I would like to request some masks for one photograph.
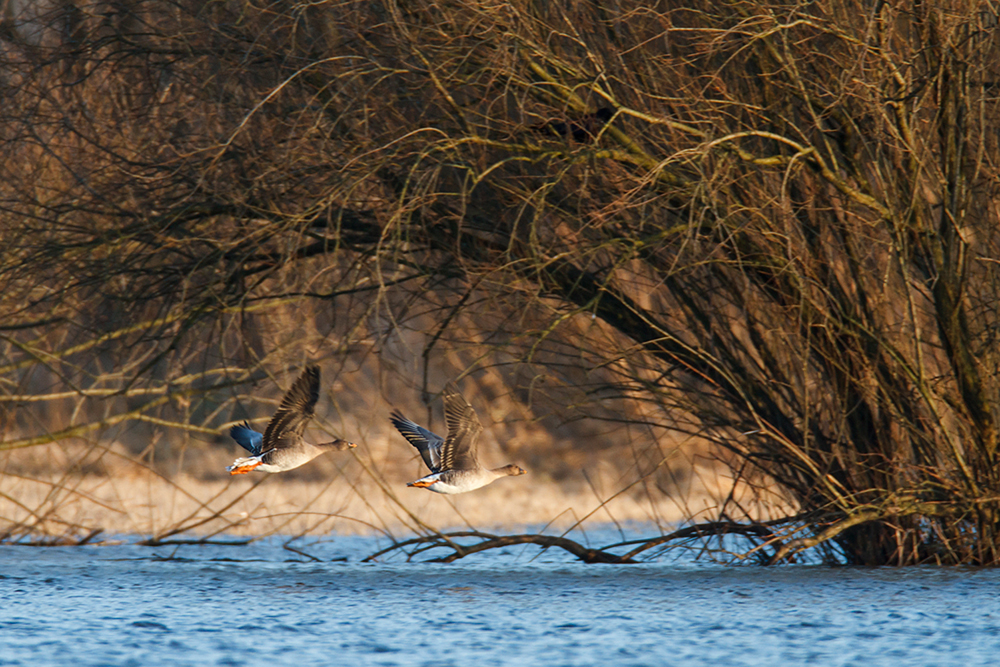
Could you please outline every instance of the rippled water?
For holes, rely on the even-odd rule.
[[[131,546],[58,548],[0,547],[0,665],[500,665],[777,665],[994,665],[1000,661],[1000,572],[994,570],[913,568],[739,567],[676,561],[627,566],[581,564],[561,552],[519,547],[479,554],[453,564],[357,562],[379,546],[370,538],[336,538],[307,548],[325,562],[306,562],[274,542],[240,547],[151,548]]]

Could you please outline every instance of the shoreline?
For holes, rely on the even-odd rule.
[[[89,448],[72,444],[32,451],[14,449],[0,457],[0,543],[17,539],[77,541],[98,530],[104,535],[134,535],[152,539],[181,538],[352,535],[388,535],[397,537],[451,529],[502,532],[531,527],[560,531],[574,527],[634,523],[654,526],[666,532],[684,521],[714,519],[713,511],[729,493],[731,480],[716,469],[692,465],[693,473],[673,482],[671,495],[662,492],[662,480],[644,479],[599,462],[569,478],[554,480],[542,470],[530,470],[526,476],[502,479],[468,494],[442,495],[405,485],[423,474],[423,464],[416,455],[400,460],[389,443],[374,443],[364,455],[326,456],[288,473],[229,476],[223,472],[232,459],[232,451],[203,449],[150,466],[117,444]]]
[[[0,477],[0,533],[42,536],[79,535],[98,529],[104,534],[171,538],[240,537],[402,534],[426,531],[470,530],[507,532],[532,526],[565,531],[575,525],[589,526],[639,523],[659,527],[674,526],[716,502],[705,493],[682,504],[662,495],[657,499],[632,493],[607,493],[551,482],[528,491],[515,480],[502,480],[469,494],[446,496],[406,487],[402,482],[349,477],[342,473],[327,480],[283,479],[275,475],[254,479],[202,480],[183,474],[168,479],[152,471],[138,470],[129,475],[27,476],[6,474]]]

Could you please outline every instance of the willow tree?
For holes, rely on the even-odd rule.
[[[128,338],[130,355],[115,391],[128,394],[183,351],[204,366],[264,363],[272,349],[254,337],[247,318],[292,299],[308,303],[346,347],[377,311],[385,326],[421,330],[423,368],[444,348],[464,346],[484,365],[517,363],[526,401],[573,398],[565,414],[636,421],[703,439],[779,517],[762,525],[760,510],[732,497],[704,527],[708,533],[743,532],[774,562],[813,546],[825,558],[855,563],[997,563],[1000,547],[997,454],[998,208],[997,15],[988,3],[959,1],[948,6],[839,0],[825,5],[771,2],[357,2],[256,4],[216,2],[55,4],[47,29],[11,28],[3,49],[2,168],[4,337],[17,359],[3,369],[9,379],[43,356],[72,385],[74,375],[56,362]],[[164,396],[118,416],[141,419],[170,400]],[[608,409],[610,398],[626,399],[626,411]],[[27,436],[0,447],[35,443]]]

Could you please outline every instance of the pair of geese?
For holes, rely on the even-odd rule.
[[[406,485],[446,494],[463,493],[482,487],[501,477],[525,474],[525,470],[513,464],[493,469],[482,467],[475,455],[475,445],[482,428],[475,411],[450,382],[443,391],[447,437],[443,438],[413,422],[394,409],[390,420],[397,429],[418,451],[432,473]],[[328,451],[346,450],[357,445],[339,438],[326,443],[310,444],[303,439],[305,428],[314,415],[314,409],[319,396],[320,370],[316,365],[307,367],[285,395],[278,409],[269,422],[263,434],[254,430],[247,421],[230,429],[230,436],[251,453],[250,457],[240,458],[227,468],[231,475],[245,474],[255,469],[272,473],[293,469]]]

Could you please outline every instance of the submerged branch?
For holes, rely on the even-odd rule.
[[[487,550],[523,544],[533,544],[547,548],[552,547],[561,548],[587,563],[635,564],[634,560],[601,550],[589,548],[567,538],[563,537],[529,534],[500,536],[474,531],[458,531],[414,538],[396,543],[365,558],[362,562],[370,562],[385,554],[395,551],[405,551],[407,547],[416,546],[422,547],[412,552],[408,556],[435,548],[445,548],[453,551],[449,555],[431,559],[431,562],[449,563],[464,557]],[[479,538],[480,542],[470,545],[462,545],[454,542],[452,538],[473,537]]]

